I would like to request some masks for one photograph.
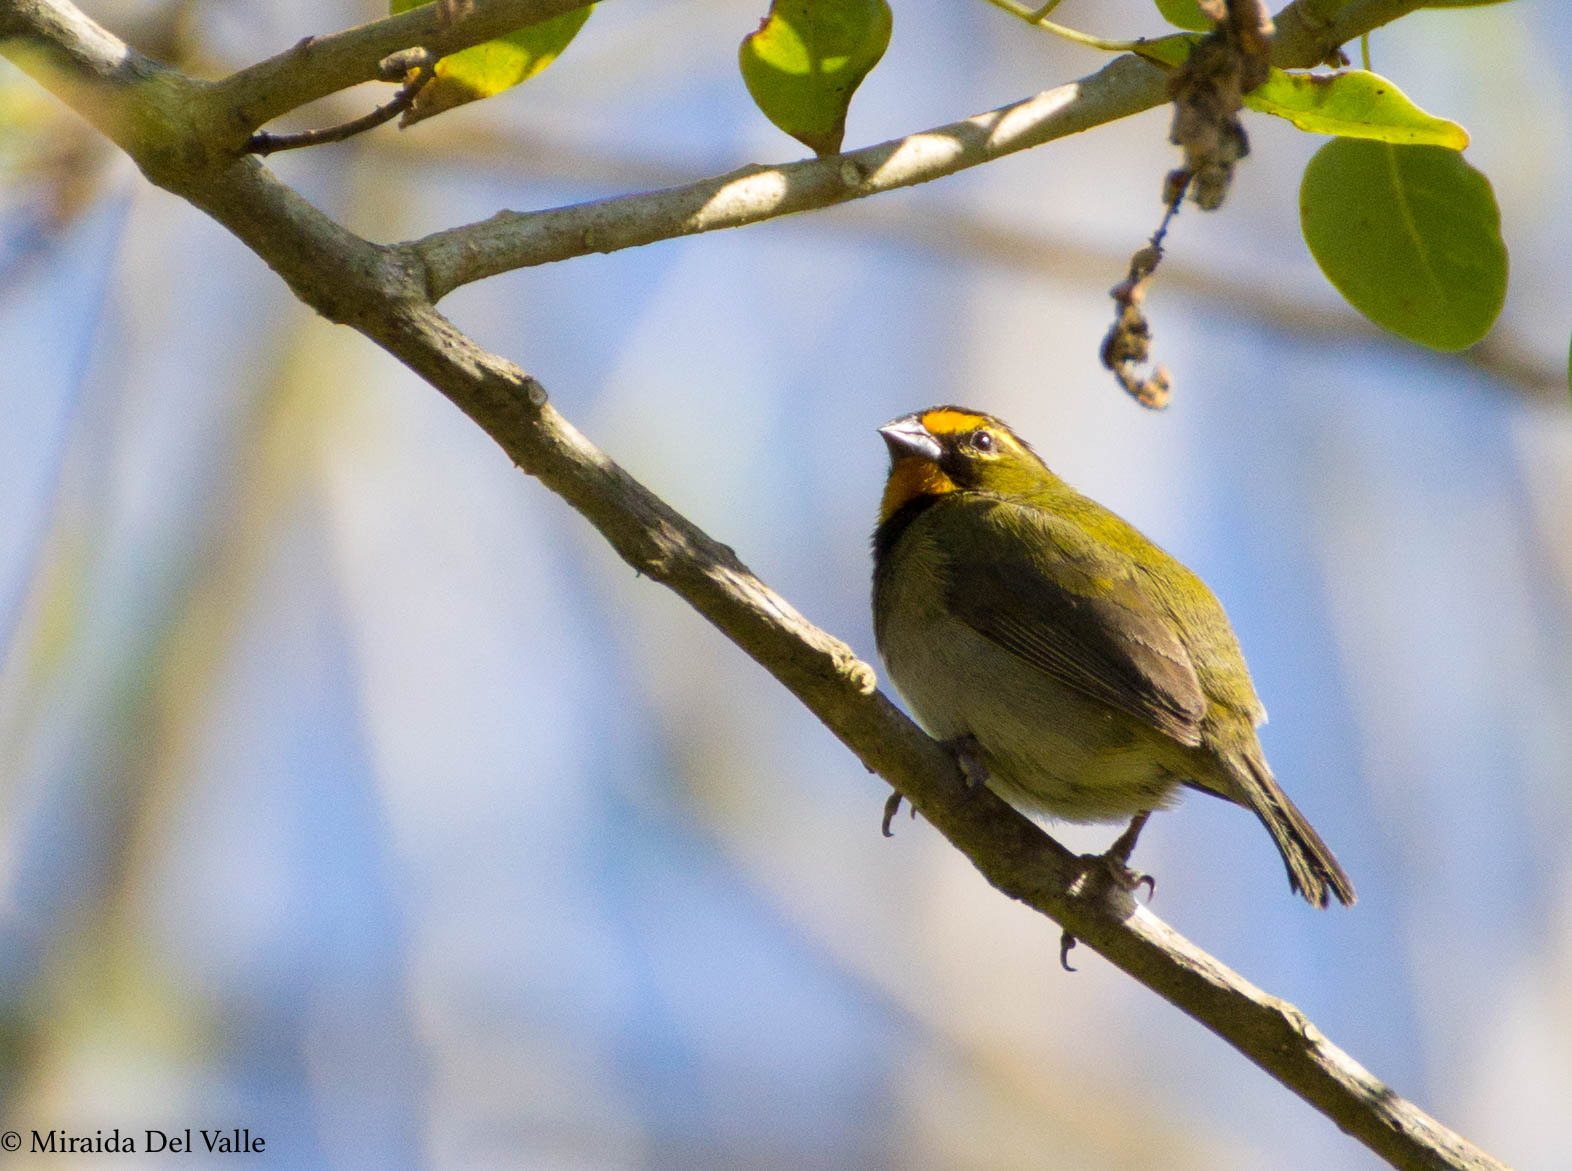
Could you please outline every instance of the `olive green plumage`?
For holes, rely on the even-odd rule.
[[[1248,807],[1265,824],[1282,854],[1292,886],[1315,905],[1355,901],[1352,885],[1324,843],[1271,776],[1254,728],[1265,718],[1236,639],[1220,604],[1201,580],[1120,518],[1067,486],[1002,421],[953,405],[918,412],[882,427],[892,463],[874,541],[874,623],[879,650],[895,683],[921,722],[938,738],[971,744],[992,788],[1020,808],[1074,821],[1116,820],[1167,805],[1185,784]]]

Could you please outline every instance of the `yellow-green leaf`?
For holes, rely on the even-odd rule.
[[[399,124],[406,126],[462,104],[492,96],[525,81],[547,68],[570,43],[587,20],[593,6],[587,6],[512,32],[438,60],[434,79],[423,88]],[[430,0],[391,0],[390,11],[396,13],[422,5]]]
[[[1500,313],[1507,287],[1508,255],[1499,230],[1499,213],[1489,181],[1453,150],[1432,146],[1409,146],[1340,137],[1322,147],[1307,166],[1299,195],[1304,239],[1327,278],[1352,305],[1378,324],[1433,349],[1450,351],[1468,347],[1484,336]]]
[[[1194,32],[1210,32],[1214,23],[1201,12],[1196,0],[1155,0],[1155,4],[1163,18],[1176,27]]]
[[[1183,33],[1148,39],[1144,38],[1132,44],[1133,51],[1159,65],[1174,68],[1184,64],[1193,48],[1201,38],[1195,34]]]
[[[1433,145],[1461,151],[1468,145],[1468,133],[1459,124],[1427,114],[1386,78],[1360,69],[1328,75],[1287,73],[1273,67],[1267,81],[1244,97],[1247,107],[1284,118],[1306,131],[1409,145]]]
[[[838,153],[844,133],[846,113],[853,93],[884,52],[891,32],[891,12],[886,0],[775,0],[758,30],[746,37],[739,48],[739,64],[746,86],[756,105],[775,125],[821,155]]]

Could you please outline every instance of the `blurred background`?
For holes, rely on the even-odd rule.
[[[317,319],[253,256],[5,66],[0,96],[0,1125],[23,1131],[250,1126],[274,1167],[1368,1169],[1376,1158],[1189,1019],[1082,948],[1073,976],[1059,970],[1054,926],[1000,896],[926,824],[901,819],[888,842],[877,831],[886,790],[782,689],[671,594],[632,575],[578,516],[517,469],[446,401],[356,334]],[[1169,114],[1161,110],[923,187],[816,214],[513,274],[458,291],[442,307],[463,329],[540,377],[565,416],[820,623],[871,660],[867,541],[886,464],[876,426],[915,407],[955,400],[1008,418],[1069,481],[1130,518],[1210,581],[1232,615],[1272,720],[1263,739],[1277,773],[1356,879],[1359,906],[1317,914],[1289,894],[1272,843],[1245,811],[1195,798],[1151,824],[1135,860],[1160,878],[1155,913],[1311,1019],[1393,1088],[1518,1167],[1566,1167],[1572,1075],[1572,419],[1564,370],[1572,311],[1566,6],[1524,2],[1420,14],[1372,38],[1373,66],[1474,135],[1468,158],[1494,181],[1513,266],[1508,306],[1493,336],[1468,356],[1426,353],[1365,326],[1322,280],[1297,234],[1297,176],[1320,140],[1248,114],[1253,150],[1222,213],[1182,212],[1149,304],[1159,357],[1177,378],[1170,410],[1142,411],[1097,364],[1114,284],[1158,217]],[[753,109],[736,70],[736,46],[766,8],[706,3],[601,6],[556,66],[515,92],[420,124],[269,162],[351,229],[390,242],[487,216],[673,184],[804,153]],[[897,4],[891,47],[851,107],[848,148],[952,121],[1095,70],[1103,61],[984,6]],[[318,33],[377,17],[368,3],[100,2],[85,8],[145,51],[211,78]],[[1067,0],[1054,18],[1109,37],[1161,31],[1150,4]],[[370,85],[295,115],[295,128],[353,117],[390,94]],[[1071,847],[1101,850],[1118,827],[1060,827]]]

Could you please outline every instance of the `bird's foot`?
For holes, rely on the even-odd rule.
[[[1139,835],[1150,815],[1150,810],[1138,813],[1105,853],[1099,856],[1090,856],[1094,860],[1100,860],[1112,881],[1117,885],[1132,893],[1142,886],[1146,886],[1148,902],[1155,895],[1155,879],[1152,875],[1135,870],[1128,865]]]
[[[973,791],[985,784],[990,775],[981,755],[981,747],[974,735],[967,734],[940,742],[953,756],[962,774],[967,790]],[[884,837],[893,837],[891,825],[902,804],[902,795],[897,791],[892,793],[885,803],[881,825],[881,831]],[[912,806],[910,815],[915,818],[917,810]]]
[[[969,733],[941,742],[944,747],[951,752],[962,774],[968,789],[974,790],[984,785],[990,776],[989,771],[982,757],[982,748],[976,737]]]
[[[1130,824],[1104,854],[1082,855],[1083,870],[1077,885],[1077,894],[1105,893],[1116,890],[1133,899],[1134,893],[1144,885],[1149,902],[1155,893],[1155,877],[1133,869],[1128,863],[1140,833],[1150,815],[1150,811],[1142,811],[1133,818]],[[1068,955],[1078,940],[1066,929],[1061,935],[1060,962],[1065,971],[1076,971],[1068,962]]]

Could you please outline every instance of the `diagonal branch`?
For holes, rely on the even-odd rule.
[[[815,627],[747,570],[733,551],[706,535],[596,449],[549,405],[540,384],[513,364],[480,348],[436,311],[427,293],[427,277],[412,250],[372,245],[324,216],[250,156],[214,165],[213,123],[167,96],[193,83],[141,61],[63,0],[6,0],[0,11],[0,51],[107,128],[154,180],[218,220],[276,270],[300,298],[330,320],[350,325],[429,381],[486,431],[513,460],[585,516],[633,568],[670,587],[777,678],[868,766],[896,786],[998,889],[1040,911],[1217,1034],[1391,1163],[1404,1168],[1498,1169],[1500,1164],[1390,1090],[1324,1037],[1296,1008],[1261,991],[1183,939],[1120,892],[1095,881],[1095,873],[988,791],[969,792],[953,760],[876,689],[873,672],[840,641]]]

